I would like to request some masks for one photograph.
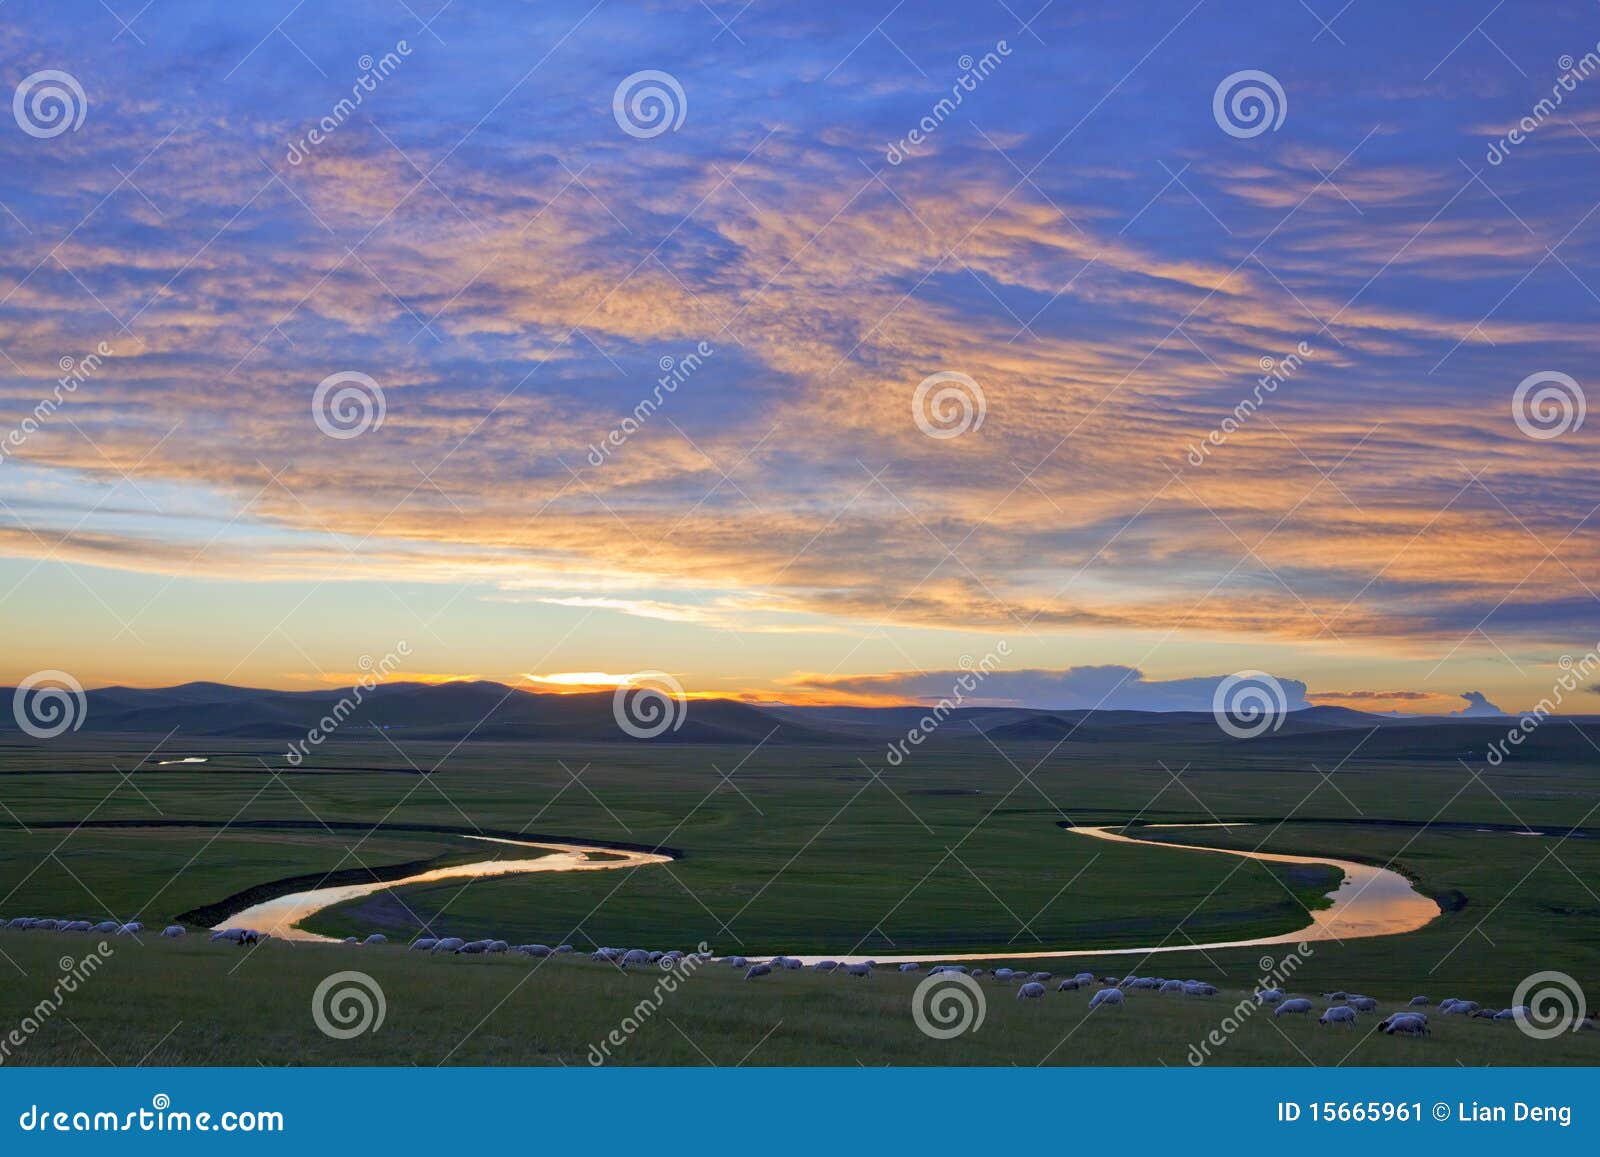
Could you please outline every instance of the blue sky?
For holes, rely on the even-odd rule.
[[[1594,346],[1600,192],[1600,10],[1595,5],[1069,4],[408,4],[181,6],[8,2],[0,50],[8,90],[47,69],[71,76],[87,105],[76,129],[0,125],[0,435],[21,428],[61,377],[60,359],[114,351],[0,461],[0,609],[29,626],[0,677],[69,668],[86,684],[213,678],[286,687],[337,680],[406,638],[421,677],[672,670],[691,690],[793,698],[920,692],[922,678],[1008,640],[1019,672],[1123,666],[1156,683],[1261,668],[1305,684],[1309,700],[1453,711],[1469,687],[1511,704],[1537,699],[1596,639],[1593,424],[1533,437],[1515,420],[1516,388],[1532,376],[1581,401]],[[331,374],[361,374],[382,397],[383,423],[335,438],[314,421],[314,391]],[[930,437],[912,413],[919,382],[956,373],[983,420],[953,437]],[[1219,122],[1213,97],[1245,71],[1270,76],[1282,123],[1258,133]],[[644,70],[670,76],[678,127],[625,126],[613,97]],[[650,397],[657,403],[598,465],[589,450]],[[663,395],[656,380],[703,346],[690,373]],[[893,152],[927,118],[922,144]]]

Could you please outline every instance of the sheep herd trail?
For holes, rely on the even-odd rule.
[[[1002,952],[933,955],[935,959],[953,962],[1146,954],[1364,938],[1400,934],[1421,928],[1441,913],[1436,902],[1418,893],[1404,876],[1389,869],[1323,856],[1312,857],[1238,850],[1131,837],[1108,826],[1082,826],[1066,829],[1069,834],[1122,843],[1155,846],[1273,863],[1334,866],[1344,872],[1340,886],[1329,894],[1330,907],[1309,913],[1310,923],[1290,932],[1256,938],[1107,949],[1018,949]],[[537,849],[547,854],[528,859],[495,859],[436,868],[395,880],[324,887],[286,894],[236,911],[214,927],[250,927],[287,940],[333,942],[334,938],[307,931],[298,925],[326,907],[393,888],[439,881],[538,872],[597,871],[670,863],[670,855],[561,843],[541,843],[486,836],[466,836],[484,842]],[[930,959],[928,954],[869,957],[882,965]],[[866,962],[868,955],[827,956],[844,964]],[[1246,825],[1148,825],[1177,828],[1225,827]],[[799,957],[808,965],[825,957]]]

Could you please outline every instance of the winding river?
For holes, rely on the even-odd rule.
[[[336,938],[313,933],[297,926],[319,911],[336,904],[394,888],[453,879],[471,879],[524,873],[609,870],[670,862],[671,857],[662,854],[618,850],[569,844],[539,843],[488,836],[464,835],[465,839],[535,849],[550,853],[536,858],[484,860],[432,869],[394,880],[324,887],[289,893],[239,910],[213,927],[245,927],[267,932],[280,939],[315,942],[338,942]],[[608,859],[593,859],[592,854],[605,855]]]
[[[1329,894],[1331,906],[1309,913],[1310,923],[1291,932],[1245,939],[1160,944],[1140,947],[1042,950],[1022,948],[1001,952],[872,956],[880,964],[925,961],[976,961],[1138,955],[1364,938],[1400,934],[1421,928],[1441,913],[1436,902],[1418,893],[1404,876],[1389,869],[1324,856],[1308,857],[1134,838],[1106,826],[1067,828],[1071,834],[1120,843],[1160,847],[1281,864],[1334,866],[1344,872],[1341,884]],[[464,836],[485,842],[536,849],[548,853],[532,859],[494,859],[437,868],[394,880],[332,886],[291,893],[238,910],[215,927],[251,927],[291,941],[335,942],[333,938],[307,931],[298,925],[329,906],[394,888],[453,879],[470,879],[523,873],[610,870],[671,862],[670,855],[609,849],[573,844],[540,843],[486,836]],[[1151,825],[1146,829],[1224,827],[1249,825],[1193,824],[1189,825]],[[826,957],[848,963],[870,959],[863,954]],[[813,956],[799,958],[809,964],[825,957]],[[594,853],[611,858],[594,860]]]

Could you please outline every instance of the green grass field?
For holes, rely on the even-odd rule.
[[[1331,882],[1327,874],[1163,848],[1113,845],[1064,832],[1059,823],[1248,821],[1251,827],[1183,832],[1186,841],[1390,863],[1446,909],[1430,926],[1405,936],[1317,944],[1293,983],[1297,991],[1360,990],[1392,1005],[1417,993],[1466,996],[1500,1008],[1526,975],[1556,968],[1591,986],[1600,971],[1600,843],[1586,834],[1540,839],[1477,827],[1581,823],[1600,798],[1591,768],[1547,763],[1474,777],[1452,758],[1349,760],[1329,778],[1258,743],[1189,751],[1175,744],[994,748],[982,743],[931,748],[876,779],[848,748],[462,747],[353,743],[319,752],[320,767],[273,775],[247,743],[173,752],[209,756],[204,767],[135,768],[146,752],[132,743],[16,746],[0,753],[0,915],[138,919],[155,927],[248,889],[293,877],[481,857],[489,846],[425,826],[669,847],[682,854],[674,864],[596,873],[532,875],[401,889],[323,911],[309,927],[330,934],[410,936],[420,918],[441,935],[688,949],[703,940],[720,954],[911,954],[1111,947],[1250,937],[1298,928]],[[114,958],[10,1063],[129,1062],[230,1063],[576,1063],[647,990],[643,977],[581,962],[426,958],[398,950],[275,944],[253,953],[191,939],[181,943],[116,944]],[[929,1041],[908,1018],[914,978],[787,975],[745,984],[721,966],[707,966],[614,1057],[628,1064],[734,1063],[759,1043],[750,1064],[1177,1063],[1257,979],[1261,949],[1084,961],[1093,970],[1198,977],[1235,995],[1208,1000],[1146,996],[1077,1030],[1087,998],[1068,993],[1018,1005],[1011,990],[993,988],[984,1029],[950,1042]],[[1507,1024],[1445,1022],[1428,1041],[1371,1040],[1298,1022],[1286,1034],[1255,1016],[1216,1057],[1230,1064],[1379,1063],[1593,1063],[1598,1034],[1534,1042]],[[351,1042],[326,1039],[308,1019],[315,982],[339,966],[370,970],[388,997],[385,1028]],[[19,1019],[54,984],[54,961],[85,937],[0,931],[0,1030]],[[1326,771],[1348,755],[1348,737],[1314,761]]]

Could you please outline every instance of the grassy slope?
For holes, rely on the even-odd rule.
[[[585,1064],[596,1045],[653,992],[656,969],[620,971],[585,960],[422,956],[401,949],[271,943],[253,952],[194,939],[181,943],[116,941],[112,960],[8,1063],[33,1064],[483,1064]],[[1018,1002],[1014,990],[986,981],[987,1013],[981,1029],[949,1041],[931,1040],[916,1028],[909,1011],[919,977],[882,972],[866,979],[795,972],[746,983],[727,966],[705,965],[610,1056],[618,1064],[1030,1065],[1039,1064],[1185,1065],[1191,1048],[1219,1026],[1243,994],[1234,991],[1212,999],[1133,994],[1126,1011],[1088,1014],[1086,994],[1052,992],[1041,1001]],[[1364,1017],[1357,1031],[1319,1028],[1312,1020],[1254,1014],[1212,1056],[1216,1064],[1593,1064],[1600,1060],[1600,1033],[1587,1032],[1546,1042],[1529,1039],[1510,1024],[1437,1017],[1433,1037],[1416,1042],[1375,1034],[1376,1016]],[[387,1009],[381,1029],[347,1041],[329,1039],[316,1028],[309,1010],[316,985],[335,970],[362,968],[382,985]],[[0,932],[0,947],[45,988],[59,954],[87,950],[89,939],[56,934]],[[26,984],[8,984],[0,989],[0,1019],[15,1024],[27,1010]]]

